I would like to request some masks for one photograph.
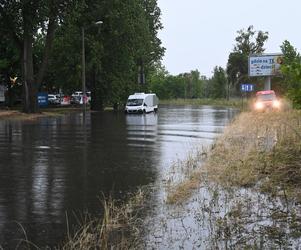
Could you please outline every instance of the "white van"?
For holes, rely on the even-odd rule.
[[[134,94],[129,96],[127,102],[125,109],[125,113],[144,113],[155,112],[158,110],[158,106],[159,100],[156,94],[150,93],[136,93]]]

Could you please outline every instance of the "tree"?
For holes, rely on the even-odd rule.
[[[8,93],[6,101],[6,104],[10,107],[11,107],[17,97],[17,95],[19,91],[19,80],[18,76],[20,75],[20,52],[17,47],[13,46],[13,45],[10,40],[7,36],[2,36],[2,38],[0,41],[0,56],[1,54],[0,63],[0,84],[4,85],[8,89]],[[13,81],[11,81],[11,79],[15,79],[13,78],[18,77]]]
[[[164,51],[160,40],[157,36],[158,30],[162,28],[160,20],[160,10],[157,5],[157,0],[116,0],[112,1],[106,0],[95,1],[91,0],[80,1],[74,0],[49,0],[35,1],[31,0],[17,1],[9,0],[0,5],[0,31],[5,41],[14,40],[14,46],[19,52],[19,68],[22,73],[24,92],[24,112],[38,112],[36,93],[42,87],[51,90],[62,88],[64,92],[69,93],[81,87],[81,28],[85,26],[86,68],[87,87],[92,91],[92,109],[102,109],[103,105],[116,103],[124,101],[129,93],[142,89],[146,90],[149,86],[138,86],[137,81],[138,66],[143,64],[144,72],[147,76],[154,63],[161,59]],[[99,20],[103,21],[101,28],[89,25]],[[52,44],[53,48],[50,54]]]
[[[214,73],[212,78],[210,80],[211,87],[210,90],[211,90],[210,97],[215,98],[225,98],[226,96],[227,77],[226,76],[225,70],[221,67],[216,66],[214,69]]]
[[[76,9],[74,9],[72,14],[66,18],[58,31],[58,35],[55,40],[54,45],[54,53],[51,59],[51,75],[56,74],[57,79],[55,82],[62,85],[63,90],[69,92],[81,86],[81,81],[80,77],[81,71],[80,37],[80,26],[85,24],[86,69],[87,86],[91,91],[92,98],[91,109],[98,110],[102,109],[104,105],[111,105],[115,103],[121,103],[126,100],[127,96],[134,91],[145,90],[150,86],[142,86],[137,83],[138,68],[139,64],[143,63],[147,81],[149,80],[148,74],[153,67],[162,57],[164,50],[161,46],[161,43],[157,36],[158,29],[162,28],[160,21],[160,10],[156,4],[156,0],[131,0],[123,1],[119,0],[111,1],[108,0],[96,1],[89,0],[85,5],[81,5]],[[91,25],[98,20],[102,20],[103,24],[99,27]]]
[[[54,37],[54,33],[61,17],[67,8],[69,1],[51,0],[43,0],[39,1],[27,0],[21,1],[7,0],[1,2],[0,9],[0,20],[1,34],[2,34],[8,37],[13,41],[15,46],[19,49],[20,53],[22,73],[24,98],[23,102],[23,111],[29,113],[34,113],[38,111],[37,99],[36,95],[44,77],[46,71],[52,43]],[[45,39],[44,43],[43,56],[39,64],[34,64],[34,49],[33,45],[39,33],[42,33]],[[36,65],[40,66],[36,69]]]
[[[248,56],[251,54],[262,54],[264,51],[264,45],[268,37],[268,32],[258,31],[254,31],[253,26],[249,26],[246,31],[244,29],[237,31],[238,35],[235,39],[236,43],[234,47],[233,52],[231,52],[229,56],[226,70],[228,77],[229,84],[232,84],[238,94],[240,86],[239,83],[243,81],[249,81],[248,72]]]
[[[161,42],[157,36],[158,30],[162,28],[160,21],[160,10],[157,6],[157,0],[131,0],[123,1],[119,0],[117,1],[106,1],[103,10],[105,10],[106,16],[104,20],[104,27],[102,32],[103,42],[103,49],[104,53],[102,58],[103,76],[104,82],[109,83],[107,86],[107,92],[111,102],[122,102],[127,98],[128,94],[138,89],[139,90],[147,89],[147,86],[139,86],[137,82],[138,68],[143,63],[144,73],[147,75],[153,64],[159,61],[162,57],[164,50],[161,46]]]
[[[287,91],[287,95],[292,101],[294,106],[298,108],[301,108],[301,57],[300,55],[295,48],[291,45],[289,41],[285,40],[281,46],[281,48],[284,58],[284,62],[282,66],[281,64],[281,70],[283,74],[284,77],[283,82],[283,88]]]

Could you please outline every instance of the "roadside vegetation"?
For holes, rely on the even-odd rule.
[[[225,130],[224,134],[218,138],[210,150],[201,154],[207,156],[206,161],[201,168],[195,169],[186,180],[181,183],[169,196],[169,201],[173,203],[174,197],[180,189],[183,192],[183,186],[189,188],[197,186],[194,184],[189,186],[189,182],[194,183],[197,178],[200,183],[205,177],[219,183],[226,187],[231,187],[235,186],[242,187],[255,188],[263,192],[267,192],[275,196],[285,196],[294,198],[301,203],[301,111],[297,110],[292,110],[289,112],[267,112],[263,113],[249,112],[241,113]],[[193,190],[187,191],[183,193],[191,194]]]
[[[183,207],[188,206],[192,215],[184,215],[182,221],[186,217],[199,218],[203,223],[201,227],[208,226],[210,248],[226,248],[275,249],[290,248],[299,249],[301,241],[301,110],[291,110],[287,112],[267,112],[263,113],[243,112],[226,128],[224,132],[209,149],[200,151],[193,160],[189,158],[183,165],[187,168],[183,173],[185,177],[180,181],[169,185],[166,200],[167,204]],[[192,233],[198,235],[198,229]]]
[[[49,94],[63,93],[68,96],[75,91],[82,89],[82,66],[80,43],[82,32],[81,28],[85,28],[87,60],[86,65],[86,89],[91,91],[91,110],[102,110],[106,107],[117,107],[120,103],[125,103],[128,96],[136,92],[153,92],[162,100],[180,100],[185,99],[185,103],[189,102],[203,104],[226,105],[230,104],[219,100],[242,97],[240,87],[242,83],[253,83],[255,92],[263,89],[265,79],[261,77],[249,77],[248,70],[248,55],[253,54],[263,54],[265,50],[265,44],[269,37],[268,31],[255,30],[252,25],[237,32],[233,49],[229,54],[226,68],[216,65],[212,70],[212,77],[205,76],[196,69],[176,75],[171,75],[160,62],[165,52],[157,33],[163,28],[160,18],[161,13],[156,0],[134,1],[129,6],[125,6],[120,0],[115,2],[105,0],[95,3],[67,0],[64,5],[54,4],[49,1],[20,3],[12,1],[5,2],[1,7],[0,18],[1,35],[0,48],[2,57],[0,61],[0,83],[5,91],[5,105],[11,107],[18,103],[22,103],[22,111],[28,113],[40,113],[37,101],[37,92],[49,92]],[[283,61],[281,67],[281,77],[275,75],[272,80],[272,88],[278,95],[287,97],[291,100],[295,108],[301,108],[301,56],[289,41],[284,41],[279,46],[283,55]],[[28,58],[21,58],[19,51],[25,51]],[[96,25],[94,21],[102,21],[101,25]],[[29,71],[21,70],[25,64]],[[33,10],[38,10],[38,17]],[[230,102],[231,106],[237,104]],[[119,13],[117,18],[115,11]]]
[[[164,104],[181,105],[192,105],[197,106],[206,105],[224,107],[234,107],[238,108],[247,107],[247,101],[245,98],[244,100],[237,98],[232,98],[228,100],[223,98],[216,99],[210,98],[202,98],[188,99],[184,99],[180,98],[178,99],[170,99],[160,100],[160,104]]]
[[[132,194],[126,202],[119,202],[111,198],[103,198],[102,205],[102,216],[99,218],[89,217],[85,217],[83,221],[79,223],[78,229],[74,233],[68,232],[68,236],[66,240],[59,248],[64,250],[77,249],[83,250],[88,249],[138,249],[141,244],[141,229],[143,213],[142,211],[145,206],[147,198],[147,191],[144,189],[139,189],[136,193]]]
[[[254,84],[254,89],[253,93],[248,93],[248,97],[254,97],[256,91],[264,90],[265,77],[250,77],[248,73],[248,58],[250,54],[263,54],[265,51],[264,45],[268,39],[269,34],[265,31],[256,31],[252,25],[245,29],[238,30],[235,40],[235,44],[233,49],[229,55],[226,68],[216,66],[212,71],[212,77],[203,76],[198,70],[192,70],[188,72],[177,75],[170,75],[163,65],[158,64],[151,76],[150,81],[150,90],[158,95],[159,99],[164,100],[162,103],[201,104],[207,104],[231,106],[235,105],[239,106],[239,101],[242,95],[246,96],[246,93],[241,93],[241,84],[246,83],[250,83]],[[278,97],[285,98],[291,102],[294,108],[301,108],[301,72],[301,58],[300,54],[289,41],[285,41],[279,46],[283,55],[283,61],[280,67],[281,71],[281,76],[277,75],[272,77],[271,87],[275,92]],[[238,100],[233,103],[233,98]],[[220,101],[230,99],[230,101]]]
[[[226,129],[224,135],[217,140],[211,152],[205,167],[210,178],[227,186],[255,187],[260,189],[261,191],[268,192],[276,196],[287,196],[296,198],[299,203],[301,200],[301,112],[296,110],[292,110],[289,112],[247,113],[243,113],[237,117],[235,121]]]

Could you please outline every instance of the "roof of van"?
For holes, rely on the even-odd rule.
[[[134,93],[134,94],[129,96],[129,98],[144,98],[149,95],[157,95],[154,93]]]

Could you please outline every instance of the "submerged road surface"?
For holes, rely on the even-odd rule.
[[[175,161],[185,159],[195,146],[208,146],[224,127],[235,115],[237,111],[227,108],[215,108],[208,106],[197,107],[187,106],[161,106],[157,114],[152,113],[144,115],[125,115],[121,113],[106,112],[89,114],[84,121],[82,114],[72,114],[61,117],[42,118],[36,121],[0,121],[0,248],[14,248],[19,244],[19,240],[25,238],[41,247],[54,246],[66,238],[67,224],[66,218],[72,215],[81,215],[86,212],[96,214],[100,212],[100,196],[111,194],[116,198],[121,198],[130,191],[135,190],[138,186],[155,183],[164,169]],[[76,223],[70,219],[69,224]]]

